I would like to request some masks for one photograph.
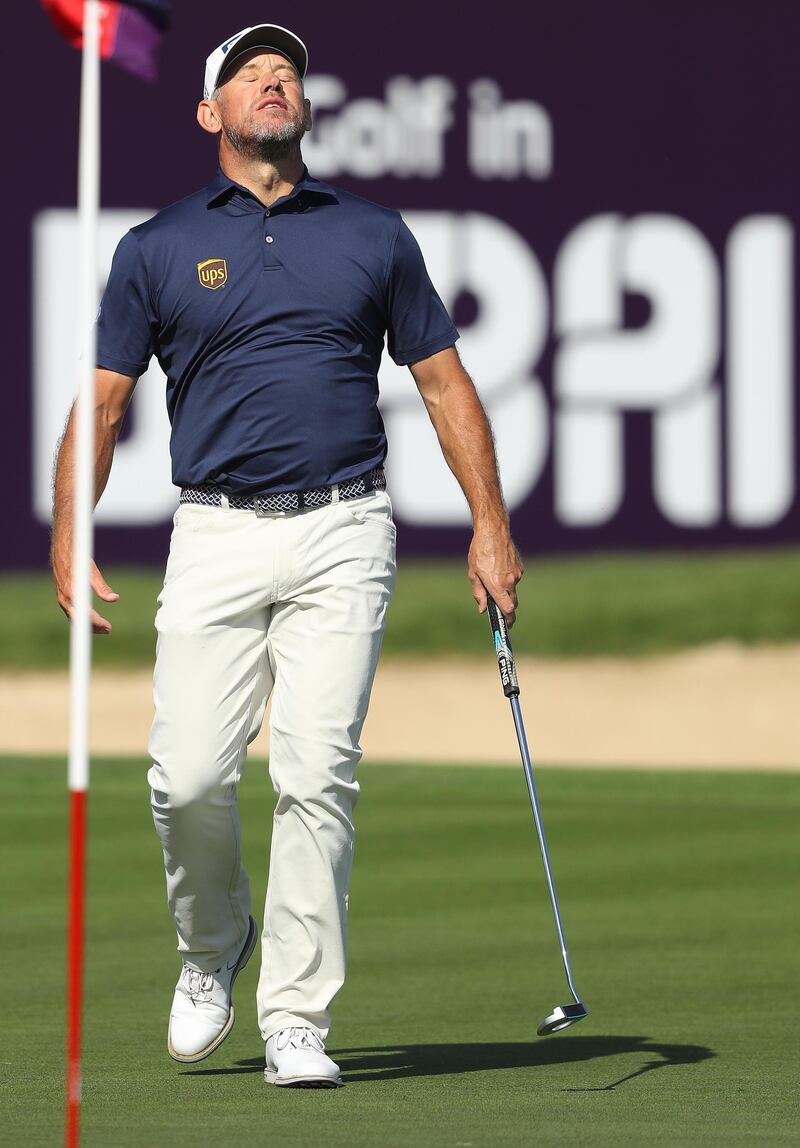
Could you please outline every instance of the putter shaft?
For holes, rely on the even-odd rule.
[[[537,834],[567,982],[575,1003],[581,1011],[581,1015],[567,1021],[568,1024],[587,1015],[587,1011],[575,987],[557,897],[530,755],[519,700],[519,687],[514,656],[505,618],[490,595],[487,600],[489,621],[492,630],[502,687],[505,695],[510,701],[524,772],[534,817]],[[568,1005],[561,1009],[571,1010],[574,1006]]]
[[[510,701],[525,777],[531,802],[540,849],[564,967],[569,988],[574,1000],[578,1005],[583,1003],[574,985],[566,942],[555,887],[543,823],[533,771],[518,695],[511,695]]]

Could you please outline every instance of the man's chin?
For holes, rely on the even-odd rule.
[[[259,132],[253,134],[249,141],[255,146],[263,146],[271,144],[290,144],[299,143],[302,137],[302,133],[299,133],[295,130],[292,131],[280,130],[281,125],[275,125],[275,130]]]
[[[243,156],[268,161],[284,158],[298,147],[305,133],[303,128],[293,124],[277,123],[273,125],[262,124],[260,129],[245,136],[230,131],[227,136],[232,147]]]

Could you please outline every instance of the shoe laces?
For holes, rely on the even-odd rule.
[[[184,964],[183,978],[185,982],[186,992],[194,1004],[211,1002],[211,991],[214,981],[213,975],[201,972]]]
[[[276,1039],[276,1047],[280,1052],[289,1047],[297,1049],[309,1049],[321,1052],[325,1050],[321,1039],[315,1031],[306,1027],[293,1027],[278,1031]]]

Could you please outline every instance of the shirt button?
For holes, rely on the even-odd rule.
[[[268,209],[266,210],[265,211],[265,217],[270,217],[270,213],[271,214],[269,209]]]
[[[273,238],[271,235],[267,235],[265,239],[266,243],[270,244],[273,242]]]

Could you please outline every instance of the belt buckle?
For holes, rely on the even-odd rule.
[[[265,505],[266,499],[254,496],[253,500],[255,516],[259,518],[267,518],[271,513]]]

